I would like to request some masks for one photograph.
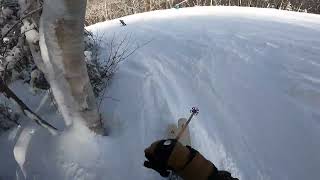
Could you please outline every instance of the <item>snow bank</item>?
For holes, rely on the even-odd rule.
[[[188,115],[189,108],[196,105],[200,110],[200,114],[191,124],[190,128],[193,145],[221,169],[231,170],[234,175],[246,180],[292,179],[317,179],[320,163],[320,141],[320,114],[318,110],[320,103],[320,16],[268,9],[229,7],[197,7],[193,8],[164,10],[135,15],[122,18],[128,26],[122,27],[117,19],[94,25],[88,28],[96,33],[104,34],[105,43],[114,36],[121,37],[129,34],[139,44],[153,40],[145,46],[141,48],[124,63],[120,67],[102,105],[111,133],[109,137],[96,137],[80,125],[74,129],[68,129],[61,136],[52,137],[39,130],[35,133],[28,149],[26,160],[26,171],[29,179],[108,179],[113,180],[136,179],[161,179],[159,175],[143,167],[144,156],[143,151],[150,143],[165,136],[166,128],[168,124]],[[101,58],[109,56],[103,43]],[[15,176],[0,170],[0,176]],[[3,158],[0,153],[1,163]]]

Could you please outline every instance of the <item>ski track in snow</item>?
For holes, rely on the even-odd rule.
[[[121,27],[118,19],[94,25],[88,28],[96,33],[103,33],[106,42],[114,35],[120,38],[128,34],[139,44],[153,40],[123,62],[106,96],[120,100],[106,99],[102,106],[111,133],[109,137],[96,137],[82,128],[76,131],[71,129],[57,138],[35,136],[30,146],[26,170],[30,178],[43,179],[102,179],[120,180],[127,179],[161,179],[158,174],[142,167],[144,159],[143,150],[152,142],[165,136],[167,125],[189,115],[189,109],[193,106],[199,106],[200,114],[195,118],[190,127],[192,142],[195,148],[216,164],[218,168],[230,170],[233,175],[245,180],[259,180],[280,179],[284,180],[317,179],[320,163],[320,140],[320,114],[318,110],[320,106],[320,16],[308,14],[265,9],[230,7],[194,7],[196,8],[175,9],[145,13],[122,18],[128,26]],[[107,57],[106,47],[102,47],[102,58]],[[43,147],[44,141],[48,145]]]

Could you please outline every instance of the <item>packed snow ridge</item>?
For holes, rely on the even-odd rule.
[[[16,165],[13,155],[13,147],[16,140],[14,131],[0,138],[0,162],[8,162],[0,164],[0,177],[4,179],[23,179],[24,173],[28,179],[90,179],[94,180],[107,179],[114,180],[137,179],[161,179],[158,174],[143,167],[144,156],[143,151],[149,144],[158,139],[164,138],[167,126],[182,117],[188,116],[189,107],[198,106],[201,112],[191,124],[190,129],[193,146],[201,152],[221,169],[230,170],[233,175],[243,180],[255,180],[288,179],[292,180],[317,179],[320,165],[320,115],[319,111],[320,101],[320,16],[311,14],[265,9],[230,7],[193,7],[195,8],[174,9],[150,12],[121,18],[128,26],[123,26],[116,20],[100,23],[87,28],[103,38],[101,59],[108,57],[108,45],[111,39],[121,39],[127,35],[133,48],[137,45],[144,44],[121,65],[101,107],[111,134],[107,137],[98,137],[81,127],[74,127],[59,136],[51,136],[31,123],[28,125],[30,137],[24,160],[23,171]],[[16,86],[19,95],[35,109],[41,99],[27,96],[20,86]],[[55,121],[61,121],[50,108],[43,108],[41,115]]]

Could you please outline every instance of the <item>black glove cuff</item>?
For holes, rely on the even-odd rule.
[[[160,161],[158,162],[161,162],[166,163],[162,165],[167,167],[167,164],[170,156],[177,142],[177,140],[173,139],[169,139],[167,140],[162,140],[160,141],[155,149],[155,154],[157,154]]]
[[[220,179],[219,175],[218,174],[218,170],[215,166],[214,169],[210,176],[209,175],[208,180],[215,180]]]
[[[217,179],[221,180],[219,179],[224,180],[240,180],[237,178],[233,178],[230,172],[226,171],[218,171],[216,167],[214,167],[215,169],[212,173],[208,178],[208,180],[219,180]]]

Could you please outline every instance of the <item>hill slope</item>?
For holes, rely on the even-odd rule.
[[[152,39],[151,43],[141,49],[122,66],[109,95],[120,100],[115,106],[115,110],[122,121],[135,131],[122,132],[144,145],[160,137],[167,124],[182,116],[186,116],[188,108],[198,104],[201,113],[191,126],[192,139],[197,148],[222,168],[230,168],[242,175],[244,179],[313,179],[316,175],[317,167],[320,167],[320,158],[317,154],[320,149],[320,142],[316,139],[320,138],[320,115],[317,109],[320,105],[320,17],[316,15],[297,13],[267,9],[228,7],[199,7],[186,9],[159,11],[122,18],[129,25],[121,28],[117,20],[92,26],[91,29],[112,35],[121,36],[130,33],[132,37],[142,42]]]

